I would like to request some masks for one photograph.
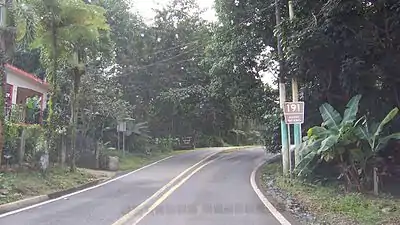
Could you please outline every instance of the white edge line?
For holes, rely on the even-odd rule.
[[[94,186],[78,191],[65,195],[59,197],[54,199],[52,199],[19,209],[11,211],[6,213],[0,214],[0,218],[2,218],[22,212],[31,209],[44,205],[57,201],[88,191],[105,185],[123,178],[135,173],[152,166],[166,160],[176,156],[177,155],[172,155],[142,167],[123,175],[117,177],[106,181]],[[221,151],[225,150],[225,148],[223,148],[219,151]],[[213,155],[214,154],[210,154],[209,156]]]
[[[256,183],[256,173],[259,168],[267,161],[263,160],[252,172],[251,174],[250,181],[252,187],[259,198],[265,206],[271,213],[279,222],[282,225],[291,225],[291,223],[274,207],[268,200],[262,192],[258,187]]]
[[[0,218],[2,218],[15,214],[34,208],[60,200],[69,197],[88,191],[105,185],[112,182],[116,181],[130,175],[135,173],[152,166],[156,164],[171,158],[175,156],[174,155],[162,159],[142,167],[138,169],[112,179],[106,181],[94,186],[78,191],[53,199],[52,199],[39,203],[19,209],[2,214],[0,214]]]

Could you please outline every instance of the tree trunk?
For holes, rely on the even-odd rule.
[[[49,63],[46,77],[50,85],[49,93],[48,106],[48,113],[47,122],[45,125],[46,129],[45,136],[48,142],[48,146],[49,154],[54,154],[55,146],[54,140],[56,135],[54,131],[57,125],[56,123],[57,111],[55,108],[57,104],[58,98],[58,84],[57,77],[58,63],[57,30],[57,22],[55,16],[54,7],[46,3],[44,4],[46,5],[45,9],[50,12],[51,18],[51,46],[52,50],[50,54],[51,61]]]
[[[73,82],[72,87],[71,111],[71,119],[70,123],[71,131],[71,160],[70,169],[73,173],[76,169],[75,161],[76,159],[76,139],[77,125],[78,119],[77,115],[78,111],[78,99],[79,89],[81,78],[81,76],[85,73],[84,68],[81,68],[79,64],[79,55],[77,52],[76,57],[76,61],[74,61],[78,64],[72,69]]]
[[[64,167],[66,162],[66,147],[67,149],[65,138],[66,140],[66,136],[64,135],[62,135],[61,140],[61,147],[60,162],[62,167]]]
[[[374,193],[375,195],[379,195],[379,183],[378,170],[375,166],[373,169],[373,179],[374,189]]]
[[[76,165],[75,163],[76,157],[76,131],[77,117],[76,113],[77,93],[77,88],[74,81],[74,83],[72,89],[71,108],[71,118],[70,122],[71,134],[71,152],[70,169],[73,173],[76,169]],[[75,78],[75,73],[74,75],[74,80]]]
[[[97,142],[95,148],[95,165],[96,163],[95,167],[96,169],[100,169],[100,151],[102,147],[102,144],[99,142]]]

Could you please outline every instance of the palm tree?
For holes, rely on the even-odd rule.
[[[91,55],[95,55],[101,34],[102,30],[107,31],[108,27],[105,16],[105,10],[101,7],[89,4],[82,0],[17,0],[18,6],[15,15],[17,15],[17,23],[20,28],[19,39],[29,43],[32,48],[39,48],[41,51],[41,59],[44,65],[47,69],[47,78],[52,88],[49,102],[48,135],[49,139],[54,132],[55,124],[54,106],[53,101],[57,100],[58,92],[57,72],[60,64],[68,70],[71,76],[73,87],[71,93],[71,119],[70,123],[71,137],[71,170],[75,171],[75,151],[78,97],[81,77],[85,72],[85,62]]]
[[[13,52],[14,42],[14,38],[15,30],[12,21],[7,21],[7,13],[12,5],[12,1],[0,1],[0,81],[2,81],[2,85],[0,85],[0,110],[0,127],[0,166],[2,162],[2,156],[4,145],[4,135],[5,113],[5,106],[6,86],[5,88],[6,82],[6,77],[5,70],[4,66],[7,61],[9,55]]]

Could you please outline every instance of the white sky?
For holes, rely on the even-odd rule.
[[[171,1],[169,0],[130,0],[131,4],[132,2],[133,11],[137,11],[141,16],[143,16],[146,21],[151,22],[152,19],[155,15],[152,9],[157,8],[161,8],[166,5]],[[203,14],[203,18],[209,21],[216,21],[217,19],[216,14],[214,8],[214,0],[197,0],[197,2],[201,9],[205,9],[207,11]],[[265,71],[262,75],[262,81],[269,84],[274,88],[275,88],[272,83],[275,78],[274,77],[271,72]]]
[[[134,11],[138,11],[146,20],[152,20],[150,19],[154,17],[154,14],[152,10],[154,8],[160,8],[166,5],[171,1],[169,0],[129,0],[132,4],[133,8]],[[214,0],[197,0],[197,2],[201,9],[203,9],[208,10],[204,13],[203,18],[210,21],[216,21],[217,19],[215,12],[213,8],[214,4]]]

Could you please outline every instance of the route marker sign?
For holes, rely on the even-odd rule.
[[[284,111],[285,123],[288,124],[300,124],[304,123],[304,102],[285,102],[284,105]]]

